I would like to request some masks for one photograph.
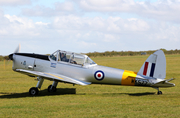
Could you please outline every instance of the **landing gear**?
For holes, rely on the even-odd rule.
[[[162,95],[162,91],[160,91],[159,90],[158,86],[157,88],[153,88],[159,91],[157,93],[159,95]]]
[[[56,92],[57,91],[56,87],[52,86],[53,85],[49,85],[48,88],[48,92]]]
[[[43,83],[44,79],[41,77],[37,77],[38,81],[37,85],[35,86],[37,87],[34,87],[30,88],[29,93],[29,94],[33,96],[38,95],[39,91],[39,90],[41,87]],[[58,83],[57,81],[54,81],[52,85],[49,85],[48,90],[48,92],[56,92],[57,91],[56,87]]]
[[[157,94],[160,95],[162,94],[162,91],[158,91]]]
[[[37,95],[39,91],[38,88],[34,87],[32,87],[31,89],[30,87],[29,94],[33,96]]]
[[[38,87],[40,89],[43,83],[44,79],[41,77],[36,78],[38,79],[38,83],[37,83],[36,87],[34,87],[30,88],[29,93],[29,94],[33,96],[38,95],[39,92]]]
[[[54,81],[53,84],[48,86],[48,92],[56,92],[57,91],[56,87],[58,83],[59,82]]]

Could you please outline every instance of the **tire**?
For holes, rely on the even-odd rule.
[[[56,92],[57,91],[56,87],[53,86],[53,88],[52,85],[49,85],[48,88],[48,92]],[[50,88],[52,87],[52,89]]]
[[[160,95],[162,94],[162,91],[158,91],[157,94]]]
[[[31,89],[30,87],[29,94],[33,96],[38,95],[39,91],[38,88],[34,87],[32,87]]]

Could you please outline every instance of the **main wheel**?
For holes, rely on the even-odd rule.
[[[38,95],[39,90],[37,89],[39,88],[34,87],[30,88],[29,93],[29,94],[33,96]]]
[[[162,91],[158,91],[157,94],[160,95],[162,94]]]
[[[52,86],[53,85],[49,85],[48,88],[48,92],[56,92],[57,91],[56,87]]]

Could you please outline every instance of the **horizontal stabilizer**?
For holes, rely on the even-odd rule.
[[[152,87],[174,87],[176,85],[172,83],[169,83],[169,81],[171,81],[175,79],[176,78],[172,78],[170,79],[161,81],[152,85]]]
[[[88,82],[87,82],[79,80],[73,78],[58,74],[43,72],[33,71],[21,69],[17,69],[14,71],[19,72],[30,76],[34,76],[41,77],[51,80],[55,80],[61,82],[65,82],[75,84],[84,85],[88,85],[92,83]]]
[[[176,78],[172,78],[167,80],[165,81],[168,82],[174,80]]]

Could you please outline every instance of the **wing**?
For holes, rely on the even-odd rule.
[[[60,81],[58,82],[63,82],[82,85],[88,85],[92,83],[88,82],[87,82],[76,79],[62,75],[58,74],[43,72],[34,71],[19,69],[14,70],[17,72],[21,72],[20,73],[28,75],[32,77],[32,76],[37,77],[35,76],[39,77],[38,76],[42,77],[46,79]]]

